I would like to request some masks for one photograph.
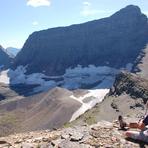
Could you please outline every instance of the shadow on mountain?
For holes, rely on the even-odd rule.
[[[9,85],[10,89],[14,91],[19,95],[27,97],[33,95],[33,94],[37,94],[38,93],[33,91],[35,87],[40,86],[36,84],[35,86],[35,84],[31,85],[23,84],[17,84],[15,85]]]

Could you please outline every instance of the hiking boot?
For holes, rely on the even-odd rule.
[[[127,127],[127,124],[124,120],[123,122],[123,117],[120,115],[118,118],[119,124],[121,129],[124,130],[125,130],[125,127]]]

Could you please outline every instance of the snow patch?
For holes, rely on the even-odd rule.
[[[118,70],[110,67],[104,66],[95,67],[94,65],[90,65],[87,67],[83,67],[80,65],[78,65],[78,66],[72,69],[70,68],[67,69],[65,74],[63,75],[64,79],[64,81],[62,87],[72,89],[82,88],[85,85],[90,85],[95,83],[99,81],[101,82],[102,81],[106,79],[108,79],[108,77],[110,77],[112,78],[112,82],[110,83],[113,83],[115,75],[120,71]],[[108,85],[105,86],[103,86],[108,88]]]
[[[81,103],[82,103],[82,105],[72,116],[70,120],[70,122],[74,120],[84,113],[88,110],[95,106],[96,104],[102,102],[102,101],[107,93],[109,93],[109,89],[98,89],[94,90],[89,90],[89,93],[85,95],[78,98],[72,95],[71,97],[70,95],[71,98],[76,100]],[[90,97],[90,101],[87,103],[85,103],[83,102],[85,98],[87,98]]]
[[[45,81],[44,78],[48,78],[47,76],[41,73],[35,73],[28,75],[24,74],[26,73],[26,68],[22,66],[18,66],[20,67],[16,67],[18,68],[14,70],[10,69],[6,70],[7,71],[2,71],[0,74],[0,82],[2,83],[15,85],[16,84],[26,84],[30,85],[35,84],[41,85],[40,86],[35,88],[34,92],[43,91],[56,86],[56,82],[52,81]]]
[[[0,83],[9,84],[10,82],[10,78],[8,76],[8,71],[10,70],[5,70],[4,72],[3,70],[0,74]]]
[[[79,89],[77,88],[89,89],[94,88],[94,89],[98,88],[103,89],[101,88],[107,89],[111,87],[115,79],[115,75],[120,71],[116,69],[111,67],[105,66],[99,66],[97,67],[93,65],[89,65],[88,67],[83,67],[80,65],[78,65],[78,66],[72,69],[73,68],[68,68],[63,76],[46,76],[45,74],[41,73],[34,73],[27,75],[26,72],[26,67],[22,66],[18,66],[15,70],[9,69],[7,71],[3,71],[0,73],[1,77],[0,78],[0,82],[7,84],[13,84],[11,85],[20,84],[26,84],[30,85],[35,84],[41,85],[39,87],[35,88],[35,92],[39,91],[43,91],[54,87],[57,86],[69,89]],[[127,67],[128,68],[132,65],[128,64]]]

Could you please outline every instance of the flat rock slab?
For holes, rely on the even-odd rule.
[[[93,148],[90,146],[85,144],[81,144],[77,142],[74,142],[66,140],[62,142],[61,142],[58,147],[59,148]]]
[[[71,140],[72,141],[78,141],[83,140],[81,139],[85,136],[81,133],[76,131],[72,132],[74,133],[70,133],[71,137],[70,136]]]
[[[34,148],[34,145],[32,143],[28,143],[24,142],[23,144],[22,142],[21,148]]]

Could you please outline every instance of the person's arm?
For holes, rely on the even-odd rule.
[[[139,128],[142,129],[140,128],[144,129],[146,125],[147,127],[148,123],[148,114],[141,123],[140,121]]]
[[[139,122],[138,125],[138,129],[143,130],[145,128],[145,124],[143,122]]]

